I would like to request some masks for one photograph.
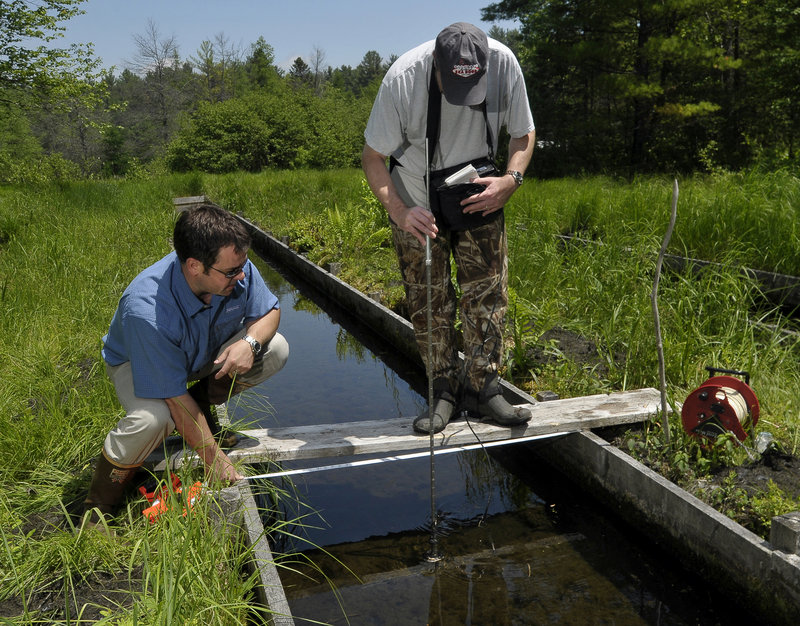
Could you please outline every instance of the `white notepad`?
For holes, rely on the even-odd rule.
[[[477,171],[472,164],[469,164],[445,179],[444,184],[446,186],[450,186],[468,182],[478,176]]]

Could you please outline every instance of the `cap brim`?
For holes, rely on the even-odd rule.
[[[468,79],[451,76],[442,73],[441,77],[443,94],[449,103],[456,106],[472,106],[480,104],[485,100],[487,91],[486,84],[486,74],[482,73],[477,79]]]

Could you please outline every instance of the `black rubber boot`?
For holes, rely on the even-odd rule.
[[[428,434],[432,431],[435,433],[441,432],[452,418],[455,411],[456,400],[454,391],[450,382],[447,378],[436,378],[433,383],[433,391],[434,399],[432,421],[427,407],[414,421],[412,425],[414,430],[419,433]]]
[[[526,423],[531,419],[532,415],[531,411],[526,408],[513,406],[505,400],[500,393],[478,403],[478,410],[482,418],[488,418],[499,425],[508,427],[515,426]]]
[[[210,419],[206,416],[207,421],[212,434],[217,442],[220,448],[225,449],[233,448],[240,440],[239,434],[220,425],[215,413]]]
[[[478,397],[477,411],[482,419],[487,418],[502,426],[509,427],[527,423],[533,415],[529,409],[512,405],[506,401],[502,394],[502,389],[496,376],[486,382]]]
[[[435,398],[434,400],[432,421],[427,407],[414,421],[412,425],[414,430],[419,433],[428,434],[432,431],[435,433],[441,432],[450,420],[455,410],[455,403],[443,398]]]

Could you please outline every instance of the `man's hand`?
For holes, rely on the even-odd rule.
[[[394,222],[403,230],[413,235],[424,245],[426,236],[434,240],[438,232],[433,214],[425,208],[419,206],[415,206],[404,210],[395,211],[391,216]]]
[[[465,208],[465,213],[473,213],[478,212],[487,215],[498,210],[504,206],[519,186],[511,175],[507,174],[499,177],[475,178],[471,182],[486,186],[482,192],[465,199],[461,203]],[[530,162],[535,144],[535,129],[520,137],[509,139],[508,150],[509,156],[507,166],[509,170],[525,172]]]
[[[228,456],[224,452],[220,451],[216,456],[211,466],[206,468],[207,474],[210,480],[226,484],[232,484],[241,480],[244,478],[234,467]]]
[[[464,213],[480,213],[485,216],[490,214],[502,208],[507,202],[516,189],[517,185],[513,178],[509,175],[498,177],[475,178],[470,182],[486,186],[484,190],[478,194],[473,195],[463,200],[461,204],[464,208]]]
[[[244,374],[251,369],[254,361],[254,355],[250,344],[243,340],[233,342],[233,343],[221,353],[214,362],[217,365],[222,364],[221,368],[215,374],[215,379],[219,379],[226,375],[230,375],[231,378],[239,374]]]
[[[236,482],[244,478],[235,469],[230,459],[219,447],[213,437],[204,415],[195,401],[188,392],[178,397],[164,399],[170,410],[175,427],[190,447],[195,450],[203,461],[207,474],[211,479],[228,484]]]
[[[365,144],[362,154],[362,167],[370,187],[375,195],[387,211],[391,220],[401,229],[413,235],[424,245],[426,236],[435,238],[438,232],[433,214],[424,208],[419,206],[408,207],[398,193],[386,165],[386,157]]]

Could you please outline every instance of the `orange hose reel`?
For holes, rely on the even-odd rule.
[[[707,367],[709,374],[717,373],[744,376],[745,380],[728,375],[713,375],[688,396],[682,407],[681,416],[684,429],[691,435],[714,439],[725,432],[732,432],[739,441],[744,441],[753,430],[758,420],[760,409],[758,399],[749,385],[749,374],[745,372]]]

